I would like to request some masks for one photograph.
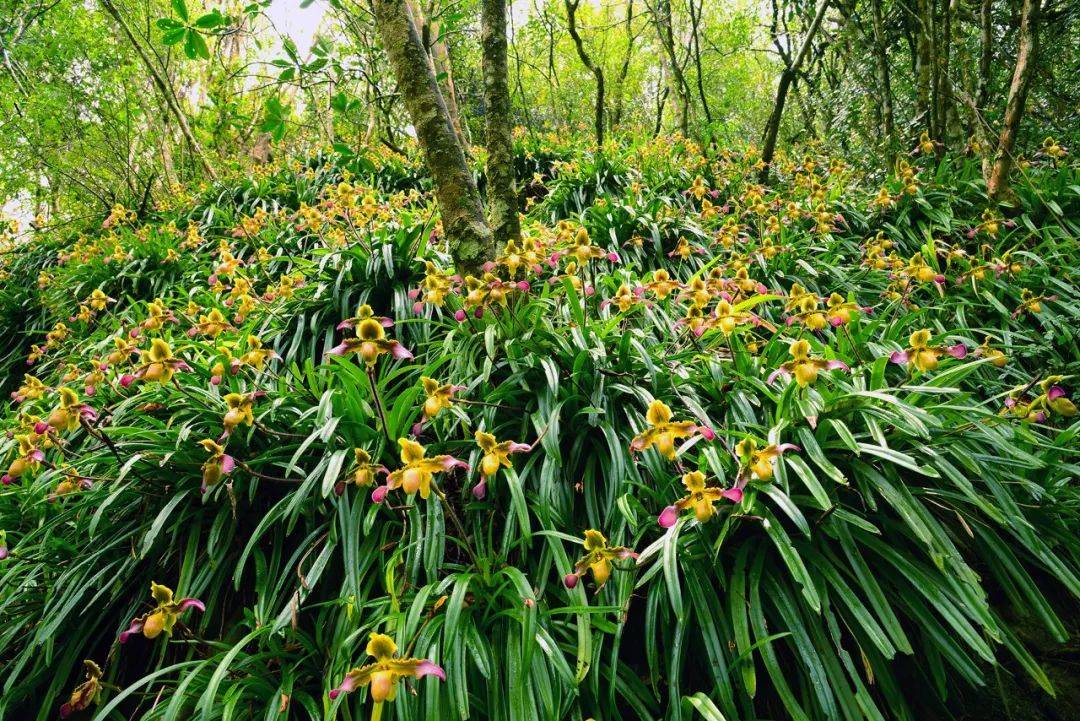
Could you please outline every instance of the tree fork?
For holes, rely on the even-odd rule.
[[[443,226],[450,252],[459,270],[464,273],[477,273],[494,254],[491,231],[486,222],[477,188],[468,166],[432,67],[404,0],[373,0],[376,24],[434,183]]]

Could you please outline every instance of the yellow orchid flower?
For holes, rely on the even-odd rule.
[[[10,395],[18,404],[28,400],[37,400],[43,397],[49,389],[44,383],[37,378],[28,374],[24,374],[24,380],[22,385]]]
[[[205,605],[196,598],[183,598],[175,601],[173,592],[169,587],[151,582],[151,594],[156,604],[154,610],[132,620],[128,629],[120,634],[119,639],[121,644],[126,643],[132,635],[140,633],[148,639],[153,640],[163,632],[170,637],[172,631],[181,614],[187,610],[193,608],[201,612],[205,612]]]
[[[991,364],[998,368],[1004,367],[1009,360],[1003,351],[990,347],[990,338],[986,337],[980,347],[974,351],[976,356],[989,358]]]
[[[253,396],[249,394],[234,393],[227,393],[223,398],[228,408],[223,418],[224,433],[222,437],[226,437],[241,424],[251,426],[254,422],[253,410],[254,400]]]
[[[665,269],[659,269],[654,272],[652,281],[645,285],[646,289],[654,294],[660,300],[664,299],[674,291],[680,288],[680,284],[672,280],[670,275]]]
[[[441,384],[430,377],[422,376],[421,381],[426,398],[423,407],[424,418],[431,419],[435,417],[443,410],[451,408],[453,404],[453,396],[456,392],[466,390],[466,386],[461,386],[449,384]]]
[[[670,528],[677,522],[679,513],[688,509],[692,509],[698,522],[703,523],[709,521],[716,512],[714,504],[722,498],[726,498],[736,503],[742,500],[742,491],[735,488],[725,490],[718,487],[706,487],[704,473],[697,471],[687,472],[682,477],[682,482],[688,494],[674,503],[664,508],[658,518],[659,525],[665,528]]]
[[[575,588],[580,578],[588,572],[592,573],[597,593],[605,585],[611,574],[613,567],[613,561],[627,559],[636,559],[639,555],[627,547],[619,546],[609,546],[606,538],[598,531],[591,529],[585,531],[583,541],[586,552],[576,563],[573,571],[564,577],[564,585],[568,588]]]
[[[426,499],[430,496],[432,480],[435,474],[451,470],[456,467],[468,469],[469,465],[447,454],[426,458],[426,448],[417,442],[406,438],[402,438],[397,441],[401,449],[400,456],[402,466],[389,474],[386,485],[376,488],[371,497],[376,502],[382,502],[388,491],[402,488],[408,495],[419,491],[421,498]]]
[[[337,328],[356,327],[356,337],[344,339],[342,343],[329,351],[330,355],[342,356],[357,353],[361,356],[369,368],[374,366],[379,356],[388,353],[398,359],[412,359],[412,353],[397,341],[386,339],[385,328],[393,323],[390,319],[375,317],[371,307],[365,304],[360,306],[356,317],[344,320]]]
[[[929,346],[931,335],[930,329],[921,329],[912,333],[909,338],[910,347],[903,351],[898,351],[890,354],[890,361],[895,364],[904,365],[910,364],[919,371],[928,372],[936,369],[941,355],[948,354],[957,359],[963,359],[967,354],[967,347],[962,343],[949,346]]]
[[[369,453],[364,448],[354,448],[354,462],[351,474],[351,482],[358,486],[366,487],[374,485],[377,473],[386,474],[390,473],[386,467],[373,462]],[[335,492],[339,495],[343,494],[346,486],[344,481],[335,486]]]
[[[194,330],[210,338],[215,338],[219,335],[227,330],[231,329],[231,325],[219,309],[213,308],[206,314],[200,315]]]
[[[85,676],[86,680],[79,684],[72,692],[68,701],[61,705],[59,711],[61,718],[66,718],[72,714],[85,710],[91,706],[98,703],[102,687],[101,679],[103,674],[102,670],[94,661],[87,659],[84,662]]]
[[[78,427],[81,417],[90,420],[96,419],[96,412],[88,405],[82,403],[74,391],[66,387],[60,387],[59,392],[60,399],[58,406],[51,412],[46,421],[47,425],[59,432],[70,431]]]
[[[121,378],[121,385],[125,387],[130,384],[132,380],[138,379],[165,384],[171,380],[177,370],[190,371],[190,366],[185,362],[174,357],[170,345],[162,339],[156,338],[151,341],[150,349],[140,352],[144,363],[129,380]]]
[[[217,442],[211,439],[204,439],[198,442],[210,455],[201,467],[202,475],[202,492],[205,492],[220,481],[224,475],[231,473],[235,467],[235,460],[225,452],[225,448]]]
[[[810,356],[810,343],[804,339],[800,339],[791,343],[789,350],[792,360],[783,364],[768,377],[767,382],[772,383],[778,375],[793,375],[799,386],[803,387],[813,384],[817,379],[819,372],[823,370],[841,369],[846,371],[851,369],[845,364],[837,360],[827,360]]]
[[[366,648],[366,653],[375,659],[373,662],[350,670],[340,685],[328,693],[332,701],[343,693],[350,693],[357,688],[370,685],[371,697],[376,704],[395,700],[398,681],[405,678],[421,679],[428,675],[433,675],[444,681],[446,677],[443,669],[430,660],[411,658],[397,658],[397,646],[391,637],[380,633],[372,633]]]
[[[279,357],[275,350],[264,348],[263,343],[257,336],[249,335],[247,339],[248,350],[240,357],[240,362],[253,367],[258,371],[262,370],[267,360],[271,359],[275,359]]]
[[[764,481],[771,479],[774,473],[773,461],[788,450],[801,450],[797,445],[788,443],[780,444],[769,444],[759,449],[756,441],[752,438],[746,438],[735,445],[735,454],[740,464],[740,481],[735,485],[740,492],[751,474],[759,480]]]
[[[477,429],[474,437],[483,454],[481,462],[481,480],[472,490],[473,495],[478,499],[482,499],[486,494],[486,483],[489,478],[493,478],[501,467],[513,467],[509,457],[511,453],[531,451],[532,447],[528,444],[505,441],[499,442],[494,435]]]
[[[708,440],[715,438],[715,433],[708,427],[698,425],[691,421],[671,422],[672,413],[669,407],[661,401],[653,400],[648,407],[646,417],[649,428],[633,438],[630,447],[631,451],[637,452],[645,450],[655,445],[658,451],[669,460],[674,460],[676,455],[675,440],[699,434]]]
[[[20,434],[15,436],[17,444],[17,455],[10,465],[7,472],[0,479],[3,485],[9,485],[25,474],[36,472],[40,465],[45,459],[45,454],[36,445],[29,434]]]

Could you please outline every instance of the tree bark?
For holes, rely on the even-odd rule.
[[[980,114],[985,108],[989,98],[992,61],[993,57],[993,41],[992,30],[993,26],[992,9],[992,0],[982,0],[980,11],[980,39],[981,51],[979,61],[979,72],[977,84],[976,106]]]
[[[689,0],[688,4],[691,18],[693,49],[696,73],[697,77],[696,81],[698,92],[706,118],[707,123],[711,125],[712,121],[712,116],[705,91],[704,86],[699,33],[699,26],[704,5],[704,0],[701,0],[700,6],[695,6],[694,0]]]
[[[1035,65],[1038,48],[1038,25],[1040,6],[1039,0],[1024,0],[1021,15],[1016,63],[1011,83],[1001,130],[993,162],[987,182],[987,192],[992,201],[1006,196],[1009,190],[1009,176],[1013,163],[1013,151]]]
[[[634,0],[628,0],[626,8],[624,23],[627,46],[622,61],[616,87],[617,92],[612,117],[612,128],[618,128],[622,121],[624,101],[624,88],[631,62],[635,41],[632,26],[634,15]]]
[[[671,7],[670,0],[659,0],[654,12],[655,23],[660,41],[666,55],[670,67],[672,83],[677,101],[676,116],[679,129],[684,137],[689,137],[689,114],[690,106],[689,87],[681,67],[675,50]]]
[[[494,241],[498,247],[520,238],[520,230],[512,142],[511,103],[508,82],[507,43],[507,15],[506,0],[482,0],[481,17],[481,36],[485,106],[485,128],[487,151],[488,215]]]
[[[934,130],[933,125],[932,98],[931,94],[932,74],[931,27],[932,28],[931,8],[929,0],[918,0],[916,7],[917,11],[916,23],[916,65],[917,69],[916,88],[916,105],[918,114],[922,121],[922,127],[932,134]]]
[[[762,162],[763,166],[759,174],[759,181],[763,183],[768,182],[770,166],[774,156],[777,138],[784,107],[791,84],[810,50],[813,39],[821,25],[831,0],[822,0],[820,5],[797,53],[790,64],[781,73],[773,110],[768,120],[763,138]]]
[[[576,25],[576,12],[581,0],[564,0],[567,13],[568,30],[583,65],[594,75],[596,83],[596,94],[594,128],[598,148],[602,150],[605,128],[605,83],[603,70],[601,66],[593,61],[587,52]]]
[[[479,195],[438,85],[430,60],[403,0],[374,0],[373,5],[376,24],[429,170],[434,181],[442,222],[450,253],[462,273],[477,273],[494,254],[490,231],[485,220]]]
[[[886,158],[888,165],[892,165],[892,155],[895,149],[895,121],[891,83],[891,77],[888,56],[888,50],[885,38],[881,0],[872,0],[871,4],[874,45],[877,75],[881,104],[882,128],[886,150]]]

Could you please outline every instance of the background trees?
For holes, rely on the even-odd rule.
[[[1075,136],[1080,95],[1078,12],[1073,2],[990,0],[980,2],[839,0],[821,14],[820,28],[810,34],[820,4],[792,0],[769,3],[645,0],[592,3],[534,0],[509,5],[505,73],[497,40],[500,3],[417,1],[404,3],[466,160],[474,142],[495,155],[491,187],[483,180],[497,237],[514,236],[507,181],[496,170],[505,164],[505,125],[536,133],[590,127],[595,137],[677,131],[698,141],[773,143],[820,138],[868,166],[886,167],[896,155],[909,152],[923,130],[944,150],[967,148],[986,159],[986,175],[1001,198],[1017,154],[1050,133],[1068,145]],[[372,5],[356,0],[337,0],[305,10],[316,36],[301,49],[287,34],[289,11],[272,3],[243,6],[110,0],[6,0],[0,7],[0,102],[3,114],[0,154],[2,194],[21,197],[20,212],[34,214],[63,206],[101,214],[116,201],[136,208],[160,198],[176,180],[213,179],[217,169],[240,164],[283,147],[376,142],[401,151],[415,131],[376,26]],[[803,63],[792,68],[802,39],[809,36]],[[102,173],[87,174],[87,157]]]

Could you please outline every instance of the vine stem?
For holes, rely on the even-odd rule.
[[[431,487],[442,503],[455,528],[460,535],[462,542],[472,561],[474,566],[479,569],[480,565],[477,557],[472,547],[467,534],[461,521],[445,493],[441,489],[435,480],[431,480]]]

